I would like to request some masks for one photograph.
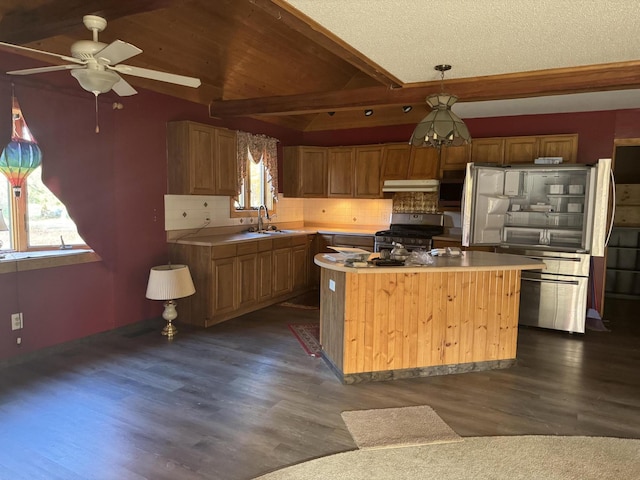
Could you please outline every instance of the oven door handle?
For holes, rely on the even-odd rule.
[[[535,278],[522,276],[521,279],[523,281],[528,281],[542,283],[562,284],[565,285],[579,285],[579,281],[561,280],[555,280],[539,278]]]
[[[582,260],[579,258],[566,257],[550,256],[538,256],[526,255],[526,257],[531,259],[544,261],[545,260],[567,261],[568,262],[579,262]]]

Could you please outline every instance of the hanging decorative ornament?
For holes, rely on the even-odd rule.
[[[23,116],[17,99],[12,90],[12,134],[10,143],[4,149],[0,157],[0,172],[6,176],[12,186],[15,197],[20,197],[22,186],[25,180],[31,172],[41,165],[42,153],[29,129]]]

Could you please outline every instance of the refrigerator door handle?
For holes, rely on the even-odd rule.
[[[564,257],[550,256],[535,256],[527,255],[527,258],[544,261],[545,260],[563,261],[572,262],[579,262],[582,260],[579,258]]]
[[[540,278],[524,277],[525,276],[521,277],[522,282],[523,281],[528,281],[542,283],[558,284],[569,285],[579,285],[579,281],[559,280],[549,280]]]

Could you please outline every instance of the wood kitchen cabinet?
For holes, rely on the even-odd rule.
[[[383,146],[372,146],[344,147],[333,147],[328,149],[328,197],[353,198],[378,198],[382,197],[381,184],[381,172],[383,157]]]
[[[465,145],[445,147],[441,147],[440,152],[440,171],[451,170],[465,170],[467,162],[471,161],[471,147],[470,143]]]
[[[181,121],[167,123],[168,186],[168,194],[219,195],[235,195],[237,191],[237,148],[235,131],[189,121]]]
[[[300,235],[211,246],[173,244],[171,248],[174,261],[189,265],[196,290],[195,295],[179,300],[180,322],[207,327],[272,304],[286,300],[306,291],[310,288],[310,251],[315,235]]]
[[[360,146],[355,148],[354,181],[354,197],[359,198],[381,198],[382,192],[381,172],[383,159],[383,145],[377,145],[375,146]]]
[[[438,178],[439,161],[440,152],[436,149],[429,147],[413,147],[408,144],[389,144],[384,146],[381,180],[395,180],[418,179],[434,179]]]
[[[505,137],[496,137],[494,138],[486,138],[472,139],[471,148],[471,161],[478,163],[492,163],[501,164],[504,162],[505,148]]]
[[[563,157],[563,163],[575,163],[577,160],[578,138],[578,134],[570,134],[566,135],[527,136],[523,137],[506,137],[504,145],[504,164],[514,164],[533,163],[536,158],[541,157]]]
[[[327,160],[328,154],[327,148],[323,147],[296,146],[283,148],[283,195],[289,197],[327,197],[328,177],[328,164]]]
[[[328,197],[354,197],[354,185],[355,181],[354,176],[356,162],[355,149],[351,147],[337,147],[328,149],[328,188],[327,193]]]

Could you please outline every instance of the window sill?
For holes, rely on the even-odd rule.
[[[91,250],[81,249],[70,249],[68,250],[55,250],[24,252],[11,252],[4,254],[4,258],[0,258],[0,274],[56,267],[101,261],[100,256]]]

